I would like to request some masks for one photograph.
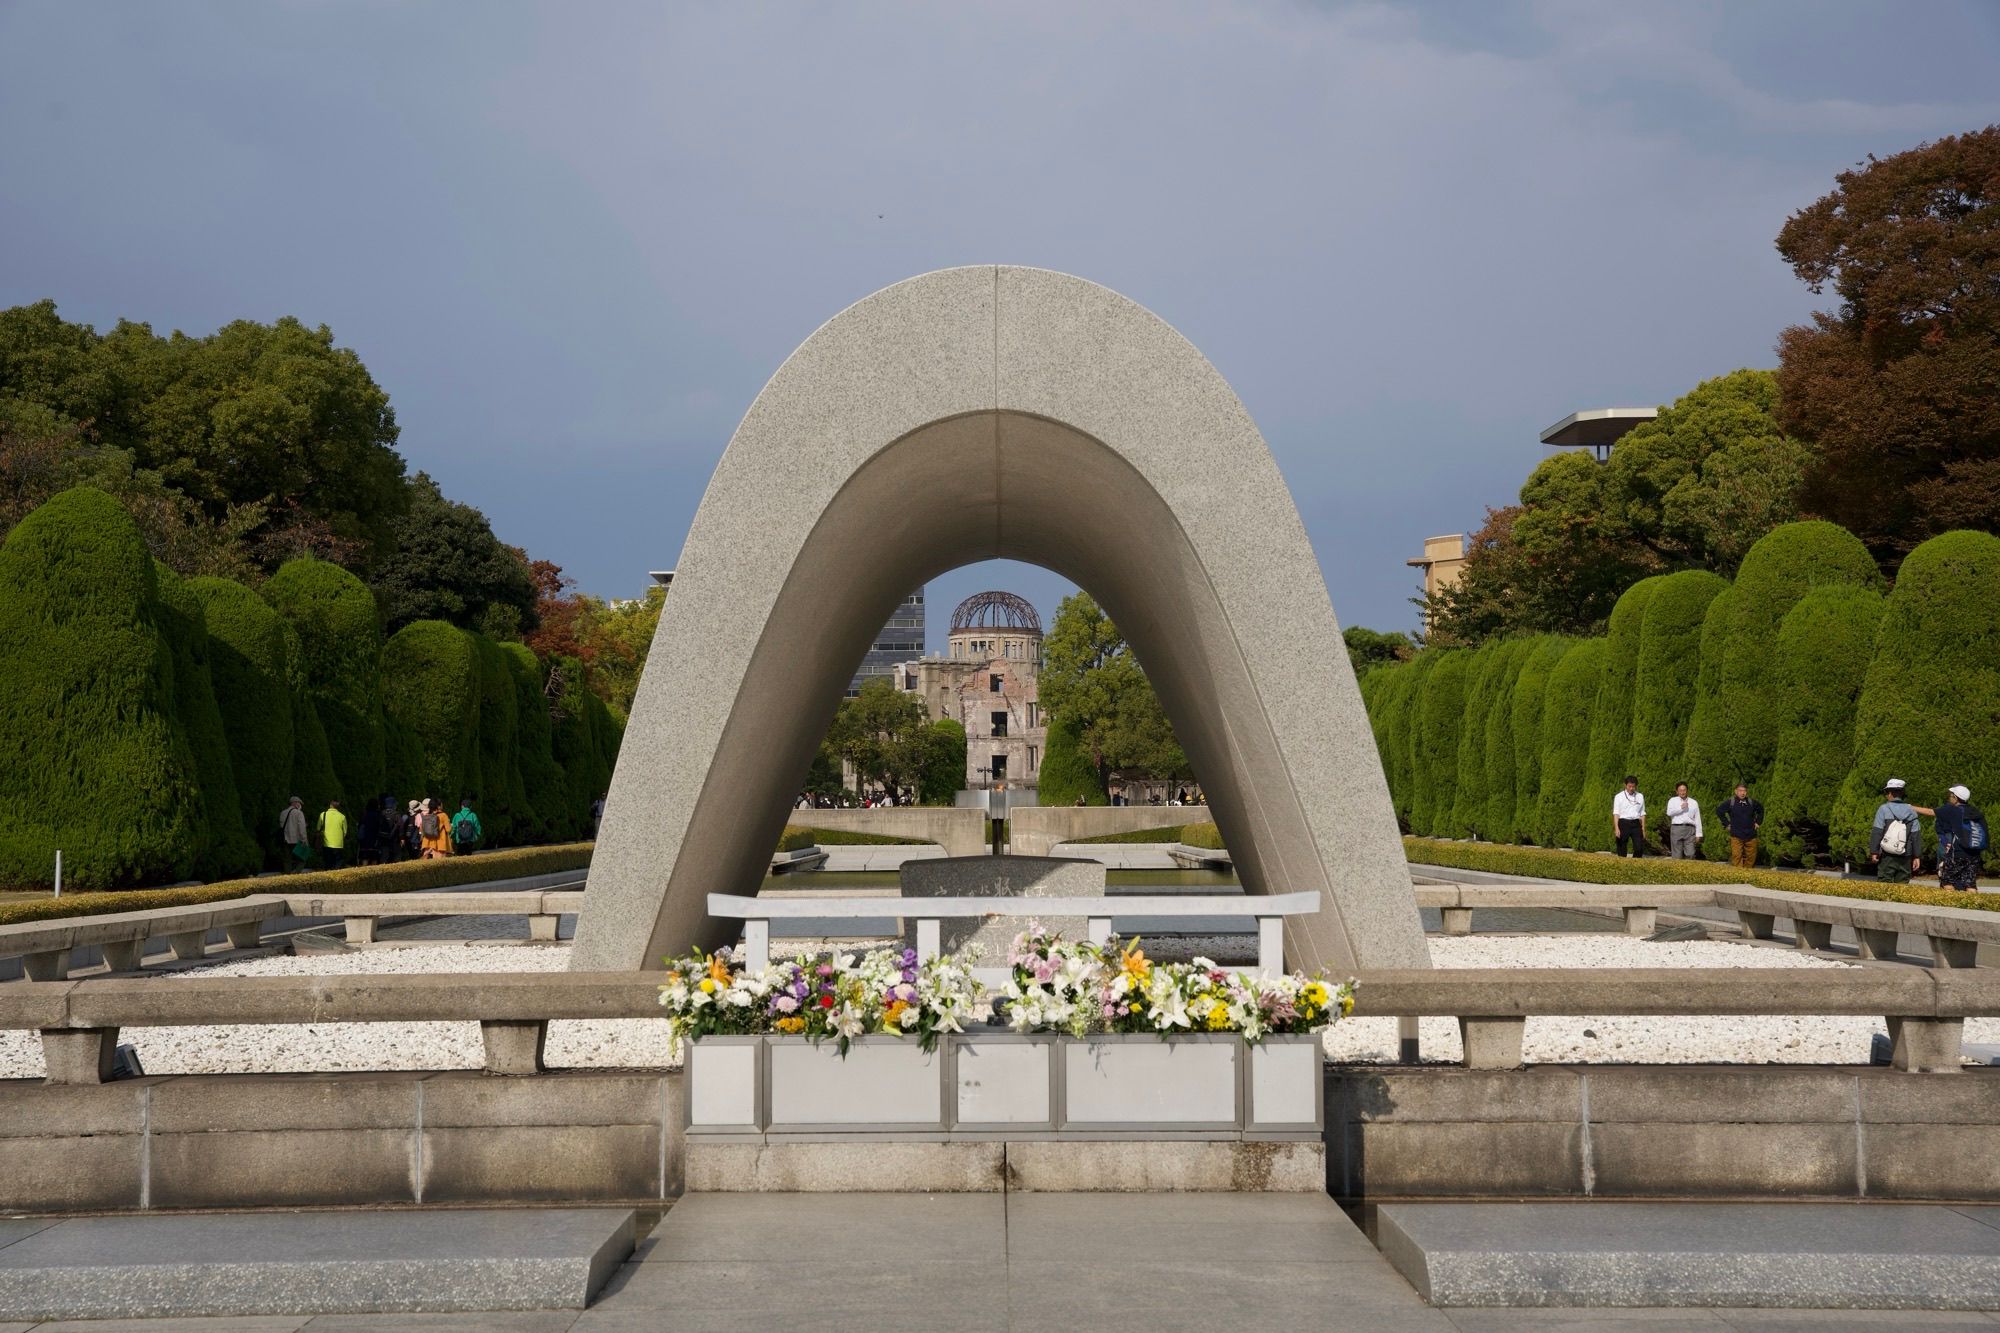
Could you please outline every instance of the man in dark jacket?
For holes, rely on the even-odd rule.
[[[1759,836],[1764,810],[1761,802],[1750,798],[1745,784],[1739,783],[1730,798],[1721,803],[1718,810],[1729,838],[1731,866],[1742,868],[1754,868],[1757,859]]]
[[[1941,888],[1976,892],[1987,828],[1983,811],[1971,803],[1969,789],[1962,784],[1949,787],[1947,803],[1935,812],[1935,828],[1938,846],[1938,873]]]

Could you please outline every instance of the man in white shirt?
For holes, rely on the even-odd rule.
[[[1666,803],[1669,825],[1670,855],[1673,859],[1691,859],[1702,837],[1702,823],[1699,803],[1690,797],[1688,783],[1682,782],[1676,785],[1675,795]]]
[[[1639,790],[1636,776],[1628,774],[1621,791],[1614,796],[1613,809],[1615,845],[1620,855],[1643,857],[1646,847],[1644,838],[1645,800]]]

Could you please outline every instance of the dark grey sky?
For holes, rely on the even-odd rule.
[[[1059,268],[1112,286],[1171,320],[1227,375],[1263,429],[1298,502],[1343,622],[1408,628],[1413,556],[1424,535],[1474,527],[1538,461],[1538,430],[1576,407],[1659,403],[1738,365],[1771,365],[1776,332],[1814,307],[1771,248],[1779,224],[1857,159],[2000,120],[2000,4],[1452,4],[1429,8],[1328,5],[789,5],[396,3],[88,4],[0,3],[0,306],[52,296],[67,316],[104,326],[121,316],[200,333],[236,317],[327,322],[394,397],[406,458],[488,513],[502,537],[557,561],[600,596],[636,594],[648,569],[671,563],[721,448],[757,389],[794,346],[836,310],[886,283],[940,266],[999,261]],[[1065,586],[1044,572],[983,566],[932,584],[932,641],[957,598],[987,584],[1014,587],[1050,612]]]

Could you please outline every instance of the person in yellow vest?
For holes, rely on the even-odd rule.
[[[348,819],[341,810],[339,798],[331,798],[325,811],[319,816],[318,825],[326,868],[339,869],[344,865],[348,838]]]
[[[427,797],[419,808],[418,824],[422,848],[422,858],[427,859],[447,857],[452,854],[451,843],[450,822],[439,805]]]

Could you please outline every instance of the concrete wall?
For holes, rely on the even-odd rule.
[[[796,809],[787,820],[789,825],[921,839],[939,844],[950,857],[978,855],[988,849],[987,820],[982,810],[914,806],[859,809]]]
[[[1055,844],[1080,838],[1197,822],[1212,822],[1214,815],[1204,806],[1102,806],[1068,807],[1041,806],[1012,812],[1009,818],[1009,850],[1019,856],[1046,856]]]
[[[1914,1074],[1878,1067],[1548,1066],[1494,1072],[1444,1068],[1329,1068],[1326,1103],[1329,1188],[1336,1198],[1355,1203],[1393,1199],[1563,1197],[1825,1198],[2000,1200],[2000,1158],[1967,1147],[2000,1117],[2000,1068],[1970,1068],[1959,1074]]]
[[[678,1195],[682,1184],[682,1082],[678,1072],[574,1071],[508,1078],[477,1072],[147,1077],[94,1086],[46,1086],[37,1081],[0,1081],[0,1214],[276,1206],[564,1202],[603,1204],[647,1202]]]

